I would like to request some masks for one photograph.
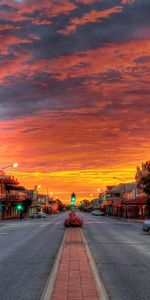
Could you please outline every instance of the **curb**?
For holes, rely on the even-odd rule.
[[[64,246],[67,233],[67,229],[66,229],[62,240],[60,244],[59,248],[57,252],[56,259],[55,257],[54,263],[50,272],[45,286],[41,297],[40,300],[52,300],[52,294],[55,281],[61,258]]]
[[[85,237],[81,229],[80,229],[83,240],[87,255],[89,263],[93,276],[97,289],[99,300],[110,300],[110,298],[107,291],[102,279],[102,278],[98,270],[92,254]]]

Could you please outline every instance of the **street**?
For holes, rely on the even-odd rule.
[[[2,300],[38,300],[41,296],[49,273],[53,264],[59,246],[64,234],[65,230],[63,222],[68,212],[57,215],[49,215],[46,219],[22,220],[5,221],[0,223],[0,298]],[[92,216],[90,213],[77,213],[84,220],[83,232],[89,245],[108,292],[111,299],[116,300],[134,299],[139,300],[149,299],[150,291],[149,279],[150,269],[150,236],[142,231],[142,224],[127,222],[103,216]]]
[[[150,299],[150,286],[149,282],[150,266],[150,236],[142,231],[142,224],[122,221],[107,217],[98,216],[94,216],[84,213],[80,213],[80,217],[82,217],[84,221],[83,231],[91,249],[98,268],[101,274],[110,297],[114,300],[128,300],[132,299],[139,300]]]
[[[64,227],[63,225],[64,213],[61,214],[49,216],[45,219],[24,220],[0,222],[0,246],[0,300],[39,300],[41,295],[51,268],[60,243],[64,234]]]

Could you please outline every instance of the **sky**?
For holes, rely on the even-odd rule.
[[[7,173],[12,174],[19,179],[21,184],[30,189],[40,183],[42,192],[51,193],[62,198],[65,202],[69,199],[71,192],[75,192],[78,199],[89,198],[91,193],[96,197],[98,190],[103,191],[105,186],[134,180],[137,165],[150,159],[150,63],[150,0],[31,0],[0,0],[0,149],[0,168],[18,162],[18,169],[7,168]]]

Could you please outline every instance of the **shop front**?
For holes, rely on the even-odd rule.
[[[25,209],[25,201],[27,198],[27,192],[24,187],[20,186],[19,187],[19,182],[12,176],[5,175],[4,171],[0,177],[0,220],[9,219],[21,218]]]
[[[144,219],[150,217],[150,208],[148,204],[148,200],[147,197],[141,197],[143,198],[139,198],[132,200],[121,200],[105,206],[105,211],[107,215],[111,215],[113,216],[125,218]]]

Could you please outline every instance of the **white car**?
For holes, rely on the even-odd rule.
[[[145,220],[143,224],[143,231],[149,232],[150,234],[150,219],[146,220]]]
[[[47,215],[45,213],[41,212],[38,212],[34,214],[30,217],[33,218],[46,218]]]
[[[94,210],[90,213],[93,215],[98,216],[104,216],[104,212],[99,210]]]

